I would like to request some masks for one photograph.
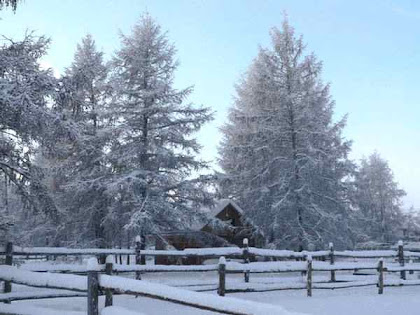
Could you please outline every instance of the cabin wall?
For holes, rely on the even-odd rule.
[[[235,228],[218,229],[214,229],[210,223],[206,225],[199,231],[215,235],[225,240],[229,243],[242,247],[244,238],[248,238],[249,246],[263,247],[265,242],[264,237],[261,235],[254,236],[252,232],[254,228],[248,224],[244,224],[241,213],[229,203],[223,210],[216,215],[216,218],[226,223]],[[161,250],[167,249],[168,244],[178,250],[182,250],[186,248],[199,248],[203,247],[203,241],[199,242],[196,237],[188,232],[179,231],[179,233],[175,233],[163,236],[166,241],[158,239],[156,242],[156,249]],[[155,261],[156,264],[201,264],[204,260],[198,257],[190,258],[168,259],[168,257],[158,256]],[[212,242],[210,237],[206,245],[218,246]]]
[[[253,227],[248,225],[244,224],[242,220],[242,214],[235,209],[230,203],[224,210],[219,213],[216,217],[220,220],[227,222],[229,222],[231,226],[235,227],[235,229],[215,230],[209,223],[201,229],[203,231],[217,235],[224,238],[230,243],[242,247],[244,238],[248,238],[249,242],[249,246],[261,246],[263,242],[258,236],[256,239],[252,233]]]

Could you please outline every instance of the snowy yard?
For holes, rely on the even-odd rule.
[[[417,315],[420,308],[420,301],[419,297],[420,287],[415,286],[411,287],[401,287],[387,288],[383,295],[378,295],[374,287],[355,288],[334,290],[317,290],[311,298],[306,297],[304,290],[288,291],[279,291],[256,293],[244,293],[230,294],[229,296],[242,299],[278,305],[289,311],[317,315],[392,315],[398,314],[411,315]],[[171,303],[139,297],[127,296],[115,296],[114,305],[122,307],[132,311],[149,315],[172,314],[186,315],[199,314],[214,314],[211,312],[203,311]],[[12,304],[43,307],[61,311],[56,314],[64,314],[63,311],[86,311],[86,298],[59,298],[46,300],[16,302]],[[100,301],[100,306],[104,305],[103,296]]]
[[[256,1],[110,0],[106,1],[0,0],[0,315],[188,315],[199,314],[252,315],[420,315],[420,198],[418,192],[420,141],[418,94],[420,55],[420,27],[420,1],[355,1]],[[313,50],[316,46],[327,65]]]
[[[420,307],[420,286],[396,287],[386,287],[383,295],[378,295],[376,286],[367,286],[367,287],[327,290],[314,290],[312,297],[306,297],[306,290],[294,290],[248,293],[231,293],[226,296],[245,300],[277,305],[293,313],[298,313],[316,315],[335,315],[339,314],[346,315],[354,314],[361,315],[384,315],[399,314],[412,315],[417,314]],[[131,311],[135,314],[155,315],[162,314],[178,314],[182,315],[203,314],[214,314],[214,312],[200,310],[176,304],[143,297],[122,295],[114,297],[114,305]],[[197,289],[197,284],[209,286],[216,285],[218,274],[210,272],[199,272],[197,273],[159,273],[143,275],[143,280],[179,286],[188,287]],[[61,298],[29,301],[13,302],[12,305],[20,305],[28,309],[35,307],[47,308],[60,314],[76,315],[73,311],[86,313],[86,297],[76,297],[74,298]],[[304,280],[297,273],[281,275],[251,275],[251,282],[284,282],[293,281],[298,282]],[[227,285],[242,282],[242,275],[228,275]],[[14,291],[44,290],[14,285]],[[339,274],[338,279],[354,277],[349,274]],[[100,297],[100,308],[104,307],[104,297]],[[322,280],[323,275],[317,275],[314,279]],[[113,314],[122,314],[120,309],[116,309]],[[361,276],[374,279],[377,276]],[[216,295],[215,290],[207,293]],[[410,275],[414,279],[418,275]]]

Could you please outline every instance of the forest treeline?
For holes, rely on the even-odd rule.
[[[232,198],[246,211],[246,215],[266,237],[267,246],[294,249],[321,248],[332,241],[339,247],[351,247],[360,242],[391,242],[400,237],[406,225],[417,221],[416,213],[403,213],[401,199],[405,194],[395,181],[388,163],[376,152],[356,163],[349,158],[352,143],[343,136],[347,118],[334,119],[334,104],[328,86],[321,80],[322,64],[313,53],[307,52],[303,41],[285,19],[280,29],[271,29],[272,46],[261,49],[236,87],[235,100],[221,130],[223,138],[219,148],[219,161],[222,172],[211,171],[210,164],[200,159],[200,145],[196,136],[201,127],[212,120],[212,108],[193,105],[187,101],[194,88],[174,89],[174,76],[178,65],[175,46],[153,18],[145,13],[128,35],[121,35],[120,47],[108,58],[97,48],[93,37],[87,34],[77,46],[73,61],[57,79],[51,70],[42,68],[39,61],[48,53],[49,39],[29,33],[20,41],[5,40],[0,49],[0,222],[1,238],[18,240],[21,244],[73,246],[120,246],[138,233],[158,235],[164,231],[189,228],[204,215],[199,210],[204,206],[210,206],[218,198]]]

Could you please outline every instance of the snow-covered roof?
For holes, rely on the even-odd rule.
[[[244,214],[243,208],[242,210],[239,206],[239,205],[232,200],[228,199],[221,199],[216,201],[212,207],[205,207],[201,208],[201,212],[205,214],[208,220],[204,220],[201,222],[197,222],[193,227],[194,230],[198,230],[202,229],[205,225],[209,223],[210,220],[214,218],[221,212],[229,205],[233,206],[240,214]]]
[[[216,201],[213,207],[207,208],[209,207],[201,209],[204,213],[208,213],[208,216],[212,218],[215,217],[226,208],[229,204],[233,206],[239,213],[243,214],[244,212],[233,200],[227,199],[221,199],[217,201]]]

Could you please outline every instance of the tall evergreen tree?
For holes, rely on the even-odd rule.
[[[340,245],[346,245],[347,237],[346,217],[347,213],[345,180],[353,166],[346,157],[350,149],[350,142],[343,140],[341,133],[345,123],[345,118],[336,123],[332,121],[334,103],[330,97],[328,85],[323,84],[320,78],[322,66],[313,54],[304,55],[304,46],[302,38],[297,38],[292,28],[285,19],[281,30],[274,28],[271,33],[272,49],[261,49],[245,77],[236,87],[237,95],[234,105],[229,114],[229,121],[222,129],[224,136],[220,149],[220,164],[224,172],[221,182],[222,190],[225,196],[234,198],[247,209],[252,219],[264,229],[270,243],[280,247],[306,248],[311,244],[320,246],[333,240]]]
[[[27,34],[23,40],[15,42],[11,41],[5,43],[0,49],[0,144],[0,172],[7,177],[6,181],[14,186],[14,190],[21,195],[26,205],[47,215],[53,220],[57,220],[57,209],[51,201],[51,197],[42,182],[42,175],[33,164],[32,156],[37,144],[43,143],[48,147],[49,140],[57,134],[58,130],[57,126],[61,124],[59,118],[50,111],[47,105],[48,100],[55,92],[56,82],[50,70],[42,70],[39,63],[40,58],[45,54],[49,43],[48,39]]]
[[[48,163],[54,171],[51,175],[54,180],[54,184],[51,188],[55,193],[58,202],[63,210],[64,221],[60,238],[67,241],[103,247],[109,245],[110,234],[109,223],[107,219],[108,199],[105,193],[105,183],[103,179],[110,171],[106,164],[105,148],[110,140],[109,124],[104,118],[104,113],[107,100],[107,85],[108,69],[103,60],[103,53],[96,49],[95,42],[91,35],[87,35],[77,47],[73,62],[70,67],[66,69],[65,74],[61,81],[60,88],[56,101],[56,110],[77,124],[80,135],[77,139],[57,142],[55,153],[48,157]],[[74,235],[70,240],[67,235]]]
[[[176,50],[168,40],[167,36],[150,16],[144,15],[133,29],[131,35],[122,37],[122,46],[113,59],[113,75],[112,82],[115,98],[110,108],[110,115],[115,121],[116,139],[110,148],[109,159],[113,169],[113,175],[107,190],[109,195],[114,196],[113,209],[115,217],[128,216],[128,223],[124,226],[130,229],[140,229],[147,232],[155,232],[172,227],[185,225],[192,214],[192,210],[197,204],[210,201],[207,192],[202,188],[203,178],[192,178],[193,173],[208,165],[195,157],[201,148],[193,135],[203,124],[212,118],[208,108],[198,108],[185,102],[192,91],[191,87],[180,90],[173,88],[174,72],[179,64],[174,59]]]
[[[57,81],[52,74],[51,69],[44,70],[40,65],[40,60],[46,53],[50,41],[44,37],[35,37],[32,33],[28,33],[22,41],[8,41],[0,49],[0,159],[0,172],[6,176],[9,189],[22,197],[21,213],[14,213],[12,217],[17,218],[23,214],[23,219],[29,215],[29,210],[37,215],[31,226],[32,230],[40,222],[49,222],[50,226],[43,225],[44,228],[55,228],[59,223],[60,215],[46,182],[46,171],[36,163],[35,157],[40,148],[47,152],[54,150],[54,144],[57,138],[73,139],[78,137],[78,130],[73,123],[62,119],[61,115],[51,110],[50,105],[57,92]],[[35,235],[27,232],[25,238],[35,240]],[[15,233],[16,237],[23,241],[19,234]]]
[[[396,241],[399,233],[402,229],[404,218],[401,207],[403,203],[401,199],[405,194],[404,190],[400,189],[387,162],[379,154],[375,152],[367,158],[361,159],[361,164],[355,175],[354,183],[355,185],[355,191],[353,197],[353,203],[357,215],[356,230],[359,236],[359,241],[368,240],[373,240],[381,242],[387,242]],[[360,234],[365,236],[360,238]]]
[[[19,1],[20,0],[0,0],[0,10],[1,10],[5,7],[11,7],[13,11],[16,11],[17,5]]]

